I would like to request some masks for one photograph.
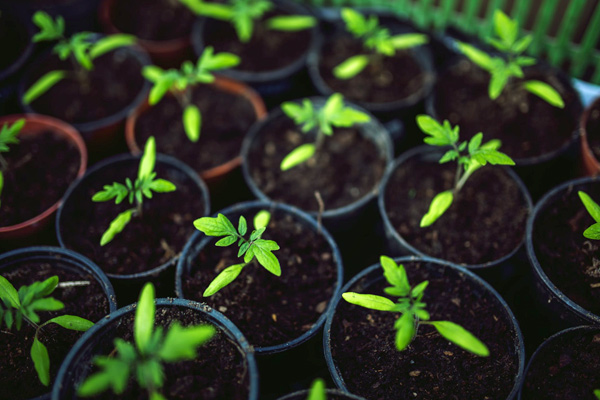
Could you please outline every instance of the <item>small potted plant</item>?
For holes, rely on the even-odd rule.
[[[336,390],[330,389],[326,389],[325,382],[321,379],[315,379],[311,385],[310,389],[296,392],[279,398],[278,400],[364,400],[363,398]]]

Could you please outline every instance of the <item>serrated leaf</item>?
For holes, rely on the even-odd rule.
[[[343,80],[351,79],[357,75],[364,70],[369,63],[369,57],[365,55],[356,55],[347,59],[338,65],[333,69],[333,75],[337,78]]]
[[[400,294],[397,296],[406,296],[410,291],[410,287],[407,275],[403,265],[397,265],[395,261],[389,257],[385,256],[380,256],[380,263],[384,271],[384,276],[389,284],[400,290]]]
[[[375,295],[367,294],[362,294],[351,292],[347,292],[342,294],[342,296],[347,302],[363,307],[375,310],[384,311],[391,311],[395,307],[395,303],[389,299],[385,297]]]
[[[413,339],[416,333],[414,317],[412,313],[407,312],[402,315],[395,323],[395,327],[397,331],[395,340],[396,348],[400,351],[406,349]]]
[[[471,333],[459,325],[449,321],[433,321],[429,324],[433,325],[442,336],[458,346],[476,355],[483,357],[489,356],[489,351],[486,345]]]
[[[134,211],[136,211],[132,209],[123,212],[118,215],[111,223],[107,231],[103,234],[101,238],[100,245],[103,246],[110,242],[117,234],[121,232],[130,221]]]
[[[367,22],[363,15],[351,8],[344,7],[341,11],[341,16],[345,24],[347,29],[356,36],[361,36],[369,30],[367,24]]]
[[[442,164],[447,162],[456,160],[459,156],[459,153],[455,150],[449,150],[440,158],[439,163]]]
[[[506,44],[510,44],[514,43],[517,38],[518,32],[518,26],[516,22],[511,19],[500,9],[496,9],[493,18],[494,22],[494,26],[496,33]]]
[[[238,277],[246,263],[240,263],[228,267],[223,270],[209,285],[207,289],[203,292],[203,297],[209,297],[213,295],[223,288],[228,285],[232,282]]]
[[[136,346],[141,353],[145,354],[152,336],[154,330],[155,310],[155,303],[154,286],[150,283],[146,283],[143,288],[138,301],[136,308],[134,326],[134,337]]]
[[[286,171],[296,166],[305,162],[312,157],[313,157],[316,151],[316,146],[312,143],[307,143],[297,147],[284,157],[280,165],[280,168],[282,171]]]
[[[244,242],[240,247],[238,251],[237,257],[240,257],[245,254],[248,249],[251,245],[251,243],[249,242]]]
[[[445,213],[445,211],[449,208],[453,201],[453,195],[452,191],[444,191],[435,196],[431,203],[428,211],[423,217],[420,222],[420,227],[427,227],[431,225]]]
[[[558,92],[554,88],[548,84],[544,82],[535,80],[531,80],[524,82],[524,88],[531,93],[541,98],[553,106],[560,108],[564,108],[564,102],[562,98]]]
[[[218,214],[217,218],[207,217],[203,217],[194,221],[194,225],[198,230],[202,231],[205,235],[210,236],[237,236],[237,232],[229,220],[222,214]]]
[[[445,146],[455,144],[458,140],[458,131],[451,129],[449,123],[442,125],[437,121],[428,115],[417,115],[416,120],[417,124],[424,133],[429,136],[425,137],[424,142],[431,145],[438,146]]]
[[[162,346],[158,354],[161,359],[166,362],[176,362],[182,360],[190,360],[196,358],[197,354],[196,349],[211,339],[216,333],[215,327],[208,325],[200,325],[182,328],[178,322],[174,322],[170,327],[166,335]]]
[[[29,104],[39,97],[45,93],[57,83],[66,77],[66,72],[57,70],[48,72],[39,79],[27,90],[23,96],[23,101],[25,104]]]

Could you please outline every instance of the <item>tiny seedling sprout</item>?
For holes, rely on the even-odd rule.
[[[314,380],[310,387],[308,396],[306,400],[327,400],[325,383],[323,379],[318,378]]]
[[[421,227],[431,226],[451,205],[455,197],[472,174],[480,168],[488,164],[497,165],[515,165],[514,161],[507,155],[497,150],[502,143],[498,140],[492,140],[482,145],[483,134],[481,132],[472,137],[470,141],[459,142],[459,126],[452,127],[447,119],[441,124],[429,116],[420,114],[417,118],[417,123],[420,128],[427,136],[424,140],[429,145],[442,147],[451,146],[452,148],[445,153],[439,161],[440,164],[452,161],[457,161],[457,165],[453,188],[439,193],[433,198],[428,211],[419,222]]]
[[[430,321],[430,315],[423,300],[424,292],[430,282],[424,281],[414,286],[410,285],[406,272],[402,264],[398,265],[392,258],[381,256],[380,261],[386,281],[392,286],[384,288],[385,293],[399,299],[395,302],[386,297],[376,295],[347,292],[342,295],[347,302],[367,308],[375,310],[402,313],[395,323],[396,335],[395,341],[397,349],[401,351],[407,348],[416,336],[420,325],[431,325],[446,339],[460,347],[478,356],[485,357],[489,356],[489,351],[486,345],[471,333],[459,325],[449,321]]]
[[[334,68],[333,73],[336,78],[344,80],[353,78],[366,68],[371,63],[377,65],[381,65],[383,57],[391,57],[395,55],[397,50],[404,50],[425,44],[429,41],[427,35],[416,33],[411,33],[392,35],[388,29],[379,25],[378,16],[372,15],[367,18],[358,12],[350,8],[342,8],[341,15],[347,29],[355,38],[361,40],[365,49],[372,53],[370,54],[361,54],[350,57]]]
[[[301,105],[295,102],[285,102],[280,106],[284,112],[289,118],[293,119],[296,125],[300,127],[302,132],[306,133],[316,128],[316,136],[315,143],[309,143],[301,145],[290,152],[281,162],[280,169],[284,171],[303,163],[315,155],[321,147],[326,136],[331,136],[333,133],[333,127],[351,127],[359,123],[367,123],[370,119],[370,115],[350,107],[344,106],[343,96],[337,93],[330,96],[323,107],[318,108],[308,99],[304,99]]]
[[[589,227],[583,232],[583,236],[589,239],[596,240],[600,240],[600,206],[586,193],[582,191],[578,191],[578,194],[583,204],[590,215],[594,219],[595,223]]]
[[[243,216],[239,217],[237,230],[227,217],[219,213],[216,218],[204,217],[194,221],[194,226],[208,236],[224,237],[215,243],[216,246],[225,247],[237,242],[239,249],[237,256],[240,257],[244,256],[243,263],[232,265],[226,268],[212,281],[202,295],[208,297],[213,295],[236,279],[241,272],[243,268],[255,260],[269,272],[279,277],[282,273],[279,261],[272,251],[279,250],[279,246],[275,241],[262,239],[262,235],[265,231],[270,219],[270,214],[266,211],[260,211],[254,219],[255,228],[247,240],[244,236],[248,233],[246,220]]]
[[[121,232],[134,216],[141,217],[143,201],[144,197],[152,199],[152,192],[163,193],[175,191],[176,187],[172,182],[162,179],[156,179],[156,173],[154,169],[156,158],[156,147],[154,137],[150,137],[146,143],[144,153],[141,158],[139,166],[137,179],[132,183],[131,179],[127,178],[124,184],[114,182],[112,185],[105,185],[102,191],[96,193],[91,199],[95,202],[100,202],[109,201],[115,197],[115,204],[120,204],[123,200],[127,198],[130,204],[136,203],[136,208],[129,209],[121,213],[111,222],[110,226],[101,238],[100,246],[103,246],[111,241],[117,234]]]
[[[489,96],[492,100],[497,99],[513,77],[524,78],[522,67],[533,65],[537,62],[534,58],[522,55],[532,42],[532,36],[528,35],[518,40],[519,27],[517,22],[511,19],[498,8],[494,15],[494,26],[497,37],[489,37],[488,42],[497,49],[507,55],[503,57],[491,56],[471,45],[459,41],[458,46],[460,51],[476,65],[490,73]],[[526,80],[521,85],[525,90],[541,98],[553,106],[564,109],[564,102],[561,96],[553,87],[546,83],[538,80]]]
[[[50,324],[56,324],[66,329],[77,331],[85,331],[95,324],[91,321],[77,316],[65,315],[54,317],[40,324],[40,318],[37,312],[58,311],[64,309],[64,303],[50,296],[58,286],[59,280],[57,276],[53,276],[41,282],[37,281],[28,286],[21,286],[18,290],[4,277],[0,275],[0,298],[4,305],[0,304],[0,325],[4,324],[7,329],[11,330],[14,326],[17,331],[21,330],[23,321],[35,329],[33,343],[30,352],[31,357],[40,382],[45,386],[50,385],[50,361],[47,348],[39,339],[40,333],[44,327]]]
[[[600,400],[600,389],[596,389],[595,391],[594,389],[594,394],[597,399]]]
[[[59,15],[55,20],[44,11],[37,11],[33,17],[33,22],[39,27],[39,31],[33,38],[33,42],[58,41],[53,50],[61,60],[69,59],[73,67],[73,71],[55,70],[46,73],[27,90],[23,97],[24,104],[29,104],[47,91],[60,81],[66,78],[75,78],[84,92],[89,90],[89,73],[93,68],[95,59],[117,48],[135,44],[135,36],[120,34],[111,35],[95,40],[95,34],[91,32],[83,32],[77,33],[70,37],[66,37],[64,19]]]
[[[9,145],[19,143],[17,136],[25,125],[25,119],[19,119],[11,125],[7,124],[9,123],[4,124],[0,130],[0,197],[4,186],[4,177],[3,173],[8,167],[8,163],[2,155],[3,152],[9,152]]]
[[[191,61],[185,61],[179,70],[174,69],[164,70],[156,66],[146,66],[143,70],[143,76],[153,83],[149,98],[149,105],[156,105],[164,96],[169,91],[174,95],[183,110],[183,124],[185,133],[192,142],[198,141],[200,134],[202,119],[201,113],[197,106],[192,103],[192,87],[199,83],[212,83],[216,79],[212,73],[214,71],[233,67],[239,64],[239,57],[230,53],[222,53],[214,54],[213,47],[207,47],[199,58],[195,66]]]
[[[235,28],[238,38],[242,43],[246,43],[251,40],[255,28],[255,24],[269,11],[273,10],[273,3],[269,0],[230,0],[228,4],[221,4],[205,2],[204,0],[179,0],[184,4],[193,12],[199,15],[225,21],[231,23]],[[281,15],[268,18],[264,22],[265,27],[269,30],[294,32],[309,29],[315,26],[318,23],[314,17],[306,15]]]
[[[166,331],[161,327],[155,327],[155,303],[154,288],[151,283],[146,283],[140,295],[135,312],[134,329],[134,344],[119,338],[114,339],[115,355],[95,357],[93,362],[100,370],[86,378],[82,384],[78,387],[77,394],[82,397],[90,397],[111,389],[115,394],[120,395],[125,391],[130,377],[136,380],[141,388],[145,389],[148,393],[150,400],[166,400],[161,391],[165,378],[164,363],[173,363],[186,360],[192,360],[197,357],[197,348],[212,339],[217,330],[212,325],[201,325],[182,327],[179,322],[173,322]]]

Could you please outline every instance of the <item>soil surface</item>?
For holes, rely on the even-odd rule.
[[[552,283],[554,283],[562,293],[579,305],[595,314],[600,314],[600,246],[598,241],[585,238],[582,233],[595,222],[586,210],[576,192],[584,191],[598,202],[600,199],[600,185],[596,183],[575,186],[571,186],[557,197],[538,214],[534,223],[532,237],[535,254],[542,268]]]
[[[367,309],[341,300],[336,309],[331,330],[331,342],[333,358],[350,392],[371,400],[388,399],[506,399],[514,384],[518,368],[516,333],[505,311],[493,295],[462,274],[445,267],[428,268],[420,263],[404,264],[412,286],[426,280],[430,281],[423,298],[432,321],[447,320],[459,324],[479,338],[490,350],[490,357],[479,357],[465,351],[445,339],[431,326],[420,326],[415,340],[402,353],[396,349],[394,323],[401,314]],[[372,276],[359,282],[348,291],[390,297],[383,292],[383,288],[389,286],[382,278],[373,282]]]
[[[3,173],[4,177],[4,185],[0,199],[0,227],[14,225],[28,220],[39,215],[48,209],[61,199],[69,186],[76,178],[80,165],[80,155],[75,145],[53,132],[49,131],[19,136],[20,143],[10,146],[10,151],[1,155],[6,160],[8,167]]]
[[[202,193],[190,177],[168,165],[158,162],[155,169],[158,178],[168,180],[174,183],[178,190],[168,193],[153,193],[152,199],[143,199],[143,217],[133,217],[123,231],[105,246],[100,247],[100,238],[110,225],[111,221],[120,213],[134,207],[126,200],[115,206],[114,201],[100,202],[92,202],[92,196],[106,185],[116,182],[124,183],[126,178],[134,180],[137,175],[139,160],[133,160],[114,164],[95,173],[74,191],[64,210],[65,216],[62,221],[61,232],[65,247],[75,250],[96,262],[106,273],[124,275],[149,271],[179,256],[187,240],[195,230],[193,220],[204,216],[204,204],[208,200],[202,197]]]
[[[55,275],[59,277],[59,282],[88,281],[90,285],[55,289],[51,296],[64,303],[65,309],[53,312],[37,312],[42,322],[61,315],[76,315],[96,322],[109,313],[109,303],[101,287],[91,274],[61,268],[45,262],[22,261],[8,271],[3,271],[2,276],[9,280],[17,289],[24,285],[30,285],[36,281],[42,281]],[[44,386],[40,383],[30,355],[30,351],[36,330],[24,322],[20,332],[14,327],[9,331],[4,324],[0,333],[0,383],[3,389],[0,393],[0,399],[15,400],[32,398],[49,392],[50,388]],[[39,338],[49,351],[51,383],[53,381],[63,360],[71,348],[83,333],[65,329],[55,324],[49,324],[40,331]]]
[[[196,17],[187,7],[177,0],[120,0],[114,1],[110,13],[113,24],[122,32],[132,34],[141,39],[156,41],[163,41],[177,39],[185,37],[189,35]]]
[[[525,80],[539,80],[548,83],[559,92],[566,105],[563,110],[549,104],[540,98],[528,92],[519,86],[523,79],[517,79],[508,84],[498,99],[493,101],[489,99],[488,90],[490,74],[464,59],[442,73],[435,88],[435,109],[440,120],[448,119],[452,124],[460,126],[461,140],[469,139],[479,132],[483,132],[486,140],[497,138],[502,141],[502,151],[515,159],[535,157],[556,151],[571,140],[574,132],[577,128],[580,109],[575,91],[566,87],[549,69],[542,70],[540,66],[524,69]]]
[[[281,171],[280,165],[285,156],[298,146],[307,143],[314,143],[314,134],[302,134],[291,119],[283,115],[264,126],[260,134],[256,137],[248,158],[250,175],[259,189],[271,199],[296,206],[306,211],[319,211],[319,205],[314,192],[319,192],[323,200],[325,210],[340,208],[355,202],[376,189],[385,171],[386,161],[379,151],[374,142],[361,134],[359,129],[351,128],[334,128],[333,136],[326,136],[320,151],[308,161],[286,171]]]
[[[282,344],[298,337],[311,328],[326,309],[333,294],[337,279],[337,270],[332,250],[324,237],[291,216],[280,211],[274,211],[270,223],[262,237],[266,239],[275,240],[282,249],[273,252],[280,262],[282,273],[280,277],[276,277],[261,266],[252,263],[245,267],[235,281],[210,297],[204,298],[202,294],[219,272],[228,266],[242,262],[237,256],[238,247],[234,245],[225,248],[213,246],[216,240],[211,240],[205,248],[191,261],[192,271],[191,277],[186,274],[183,279],[183,292],[184,298],[205,302],[217,310],[222,312],[241,330],[252,345],[263,347]],[[258,210],[243,215],[250,224]],[[237,225],[238,214],[232,214],[227,217]]]
[[[589,332],[573,332],[564,335],[550,345],[537,355],[534,363],[530,365],[529,370],[525,378],[522,394],[522,400],[535,400],[539,399],[554,400],[569,400],[594,399],[593,390],[600,388],[600,378],[597,373],[600,366],[600,332],[597,330]]]
[[[197,85],[193,92],[193,102],[201,110],[202,120],[200,139],[194,143],[189,140],[183,128],[182,115],[183,111],[175,97],[170,95],[166,96],[157,104],[140,115],[136,123],[136,140],[138,144],[145,143],[150,136],[156,136],[157,146],[161,153],[171,155],[179,159],[197,171],[204,171],[232,160],[240,155],[241,144],[245,134],[250,127],[256,120],[256,115],[250,101],[242,97],[220,90],[210,85]]]
[[[424,228],[419,227],[421,219],[427,212],[434,196],[453,187],[456,167],[453,163],[439,164],[433,160],[427,162],[419,156],[410,158],[395,170],[387,183],[385,191],[385,206],[389,218],[396,231],[411,245],[420,251],[430,256],[444,259],[455,263],[472,265],[493,261],[505,256],[518,247],[524,238],[526,221],[529,213],[526,201],[518,185],[503,168],[488,166],[481,168],[473,174],[455,198],[449,209],[431,226]]]
[[[164,364],[165,382],[161,393],[168,399],[192,400],[199,399],[207,400],[220,399],[243,400],[248,399],[249,383],[248,366],[243,353],[231,339],[221,330],[217,329],[216,335],[208,342],[197,349],[197,358],[193,360]],[[191,309],[176,307],[161,307],[156,310],[156,325],[165,327],[169,326],[175,321],[179,321],[182,326],[205,324],[209,323],[202,315]],[[148,393],[139,387],[136,381],[130,379],[128,386],[124,393],[118,396],[109,391],[91,399],[131,399],[148,400]],[[116,329],[112,331],[114,338],[121,338],[129,342],[133,342],[133,325],[135,313],[131,312],[123,318]],[[104,348],[100,350],[99,354],[109,354],[114,348],[110,340],[104,340]]]
[[[0,47],[2,57],[0,57],[0,72],[14,64],[24,51],[27,45],[28,41],[27,33],[23,27],[13,19],[12,15],[5,13],[0,13],[0,37],[2,40]]]
[[[320,52],[319,73],[326,83],[333,91],[341,93],[349,100],[373,103],[388,103],[404,99],[421,91],[427,78],[425,72],[415,59],[411,51],[398,51],[394,57],[376,56],[365,48],[361,42],[349,36],[338,35],[327,41]],[[337,79],[333,74],[333,69],[349,58],[360,54],[368,55],[374,58],[363,71],[351,79],[345,80]]]
[[[596,103],[590,111],[586,127],[586,131],[588,143],[596,159],[600,159],[600,103]]]

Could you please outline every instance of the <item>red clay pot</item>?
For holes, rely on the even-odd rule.
[[[590,105],[585,109],[581,117],[580,128],[580,155],[583,173],[588,176],[597,176],[600,172],[600,163],[591,149],[587,137],[587,126],[592,110],[600,106],[600,98],[598,98]]]

